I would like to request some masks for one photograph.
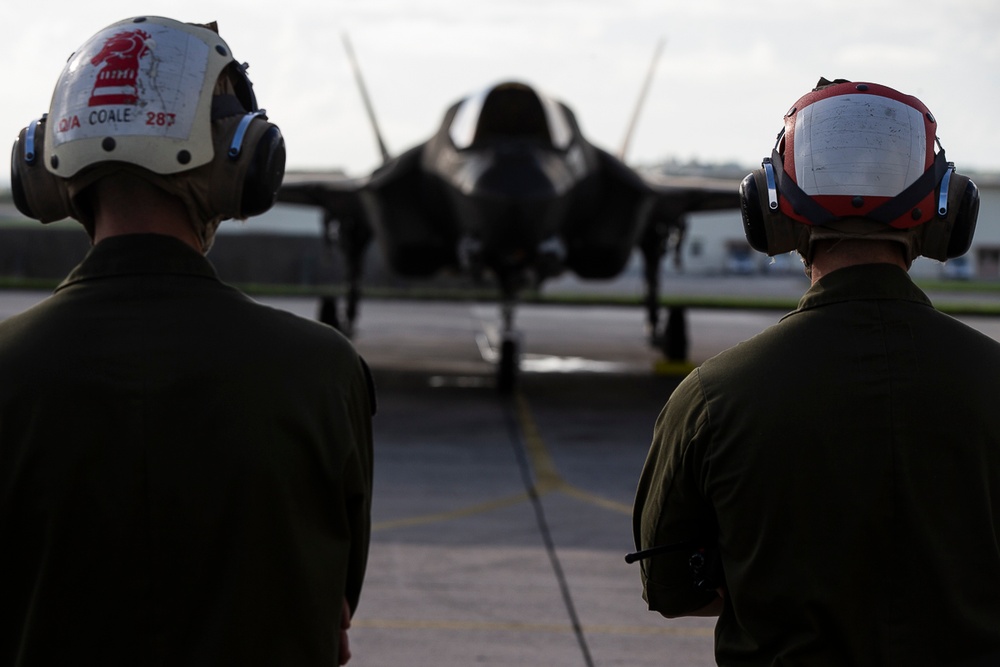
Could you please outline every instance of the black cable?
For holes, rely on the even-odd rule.
[[[629,564],[661,554],[684,549],[693,550],[704,544],[704,541],[687,541],[672,544],[656,546],[634,552],[625,554],[625,562]]]
[[[535,512],[537,524],[557,580],[564,603],[584,659],[586,667],[594,667],[594,663],[578,616],[566,578],[559,560],[537,487],[534,483],[523,437],[516,414],[515,398],[509,398],[504,401],[504,412],[512,445],[521,473],[523,482]]]

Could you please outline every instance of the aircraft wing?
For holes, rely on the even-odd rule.
[[[650,172],[637,172],[649,188],[654,192],[656,201],[655,206],[658,213],[666,213],[677,215],[693,212],[725,210],[740,210],[739,190],[740,180],[714,177],[668,175]]]
[[[277,197],[278,202],[294,204],[317,206],[329,214],[354,211],[358,205],[359,193],[367,185],[370,176],[348,177],[342,171],[292,171],[286,172]]]

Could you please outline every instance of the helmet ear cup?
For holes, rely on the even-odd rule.
[[[247,76],[245,68],[234,63],[229,68],[236,98],[246,113],[238,117],[235,128],[222,134],[227,137],[227,145],[220,147],[216,141],[214,160],[220,170],[234,174],[237,179],[231,192],[239,198],[226,201],[220,212],[229,217],[244,218],[264,213],[273,206],[284,175],[286,153],[283,137],[278,126],[266,121],[266,112],[258,107],[252,84]]]
[[[14,203],[18,210],[27,217],[46,223],[62,220],[72,215],[72,205],[66,181],[48,171],[44,164],[45,117],[23,129],[13,144],[11,158],[11,186]]]
[[[757,183],[758,173],[763,170],[756,170],[744,178],[739,188],[740,205],[745,235],[750,247],[759,252],[768,253],[768,246],[764,220],[765,216],[760,197]]]
[[[286,155],[284,140],[279,128],[275,125],[266,122],[266,130],[254,148],[243,186],[243,192],[240,205],[240,216],[253,216],[261,214],[270,209],[276,201],[278,191],[283,179]]]
[[[265,120],[261,111],[222,118],[214,123],[213,139],[215,144],[213,160],[208,167],[209,189],[213,213],[224,218],[243,218],[265,212],[274,204],[284,174],[285,150],[283,138],[277,126]]]
[[[771,167],[766,163],[762,168],[755,170],[744,178],[740,186],[740,203],[745,235],[751,247],[770,256],[774,256],[803,248],[808,236],[808,225],[793,221],[776,208],[771,208],[768,195],[768,177],[765,167]]]
[[[971,246],[977,222],[980,200],[978,188],[970,178],[949,170],[946,176],[947,183],[943,181],[939,187],[943,188],[947,187],[947,211],[943,217],[939,213],[920,227],[920,237],[919,254],[940,261],[956,258],[966,253]]]
[[[957,202],[949,202],[949,207],[954,206],[957,211],[947,248],[947,258],[952,259],[963,255],[970,249],[975,231],[977,222],[980,203],[979,191],[975,183],[967,177],[954,173],[952,187],[956,189]],[[961,187],[961,183],[954,183],[959,179],[965,180],[965,186]]]

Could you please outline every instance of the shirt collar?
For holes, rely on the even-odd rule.
[[[197,276],[218,279],[215,269],[205,257],[183,242],[170,236],[155,234],[130,234],[107,238],[92,247],[84,259],[57,288],[56,291],[75,283],[91,279],[114,276],[166,274]]]
[[[903,300],[931,306],[931,300],[912,281],[906,271],[900,267],[890,264],[863,264],[839,269],[828,274],[815,283],[801,298],[796,312],[846,301],[871,300]]]

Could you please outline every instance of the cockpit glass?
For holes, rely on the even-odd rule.
[[[529,140],[559,150],[567,150],[572,140],[571,126],[561,106],[550,98],[523,84],[515,83],[505,83],[487,89],[462,101],[456,112],[449,129],[450,136],[457,149],[461,150],[498,140],[511,139]]]

